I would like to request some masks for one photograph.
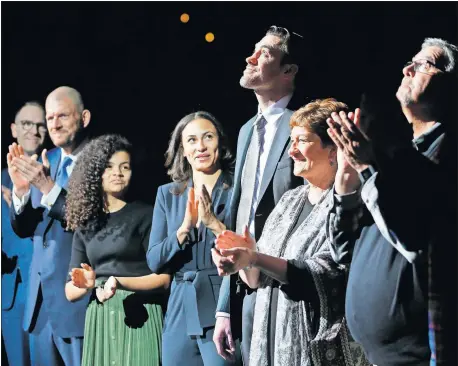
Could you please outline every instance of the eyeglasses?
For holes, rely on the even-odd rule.
[[[419,59],[421,60],[409,61],[403,66],[405,67],[409,67],[413,65],[415,73],[416,72],[418,72],[428,74],[432,71],[432,67],[440,71],[441,72],[445,72],[437,66],[432,62],[428,60],[424,59]]]
[[[299,37],[303,39],[304,37],[301,35],[295,32],[291,32],[286,28],[274,25],[269,28],[268,32],[276,33],[279,34],[284,37],[290,37],[291,35],[292,34]]]
[[[40,123],[41,122],[37,123],[27,120],[23,120],[19,122],[19,123],[23,130],[27,132],[29,131],[35,126],[37,130],[40,134],[44,134],[47,133],[47,128],[45,123],[44,122]]]

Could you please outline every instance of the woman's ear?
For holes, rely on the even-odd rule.
[[[337,163],[337,147],[334,145],[332,145],[329,152],[328,158],[331,166],[336,165]]]

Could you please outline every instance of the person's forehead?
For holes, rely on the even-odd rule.
[[[17,115],[16,120],[16,121],[27,120],[35,122],[43,122],[44,112],[40,107],[31,105],[29,106],[25,106],[21,109]]]
[[[306,127],[300,126],[294,126],[291,131],[291,135],[293,136],[304,135],[313,135],[313,132],[312,132],[308,129]]]
[[[279,37],[274,35],[269,34],[269,35],[264,36],[255,46],[257,50],[258,49],[264,47],[275,48],[279,48],[280,44],[281,41]]]
[[[128,152],[124,151],[118,151],[114,153],[109,160],[111,162],[116,162],[120,161],[125,162],[129,162],[130,160],[130,155]]]
[[[434,46],[429,46],[431,47],[426,47],[421,50],[413,57],[413,60],[416,60],[425,59],[433,63],[436,63],[443,55],[443,51],[440,47]]]
[[[46,113],[53,113],[57,111],[60,111],[64,109],[72,109],[76,106],[75,105],[71,98],[67,97],[56,99],[53,98],[46,101]]]
[[[183,131],[183,134],[187,134],[192,133],[204,131],[216,131],[216,128],[212,122],[204,118],[197,118],[187,124]]]

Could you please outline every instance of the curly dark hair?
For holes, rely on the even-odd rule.
[[[84,231],[97,231],[105,225],[107,219],[105,195],[102,186],[102,176],[106,168],[111,157],[117,152],[124,151],[132,155],[132,146],[128,140],[122,136],[115,134],[107,134],[99,137],[91,141],[84,147],[79,156],[69,180],[65,211],[66,211],[67,230],[75,230],[78,228]]]
[[[208,112],[203,111],[199,111],[187,115],[180,120],[173,131],[170,139],[168,148],[165,155],[166,157],[165,167],[168,168],[167,174],[171,177],[172,181],[176,183],[183,183],[188,181],[192,176],[192,170],[191,166],[183,154],[182,133],[185,127],[191,122],[197,119],[205,119],[209,121],[214,125],[218,135],[219,141],[219,145],[218,147],[221,167],[223,171],[229,171],[233,170],[233,156],[229,149],[227,138],[219,121],[213,115]]]

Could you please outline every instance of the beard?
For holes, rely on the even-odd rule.
[[[239,82],[240,86],[247,89],[253,89],[255,88],[257,83],[255,82],[259,79],[254,75],[242,75],[242,76]]]
[[[396,96],[402,107],[403,106],[407,106],[411,105],[414,101],[411,94],[411,88],[412,86],[410,82],[408,85],[401,85],[398,90],[396,94]]]

